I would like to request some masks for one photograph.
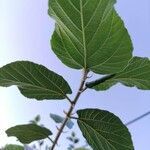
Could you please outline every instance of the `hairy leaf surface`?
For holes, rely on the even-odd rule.
[[[120,83],[124,84],[125,86],[134,87],[134,86],[138,88],[139,89],[146,90],[150,90],[150,60],[148,58],[134,57],[129,63],[127,67],[122,71],[118,73],[111,78],[107,80],[101,84],[97,84],[99,85],[92,87],[96,90],[105,90],[109,88],[119,82]]]
[[[83,134],[87,141],[93,149],[94,150],[134,150],[131,138],[131,136],[126,126],[122,123],[120,119],[110,112],[97,109],[87,109],[83,110],[79,110],[77,113],[79,117],[78,120],[78,124]]]
[[[56,22],[56,26],[51,42],[53,50],[63,63],[70,67],[78,69],[85,68],[101,74],[115,73],[121,70],[125,67],[132,56],[132,44],[128,33],[125,27],[123,22],[115,10],[114,7],[116,0],[49,0],[49,15],[54,18]]]
[[[29,98],[34,98],[38,100],[49,99],[64,99],[66,94],[68,94],[72,93],[70,88],[67,82],[59,75],[49,70],[45,67],[41,65],[36,64],[31,62],[25,61],[17,61],[0,68],[0,86],[4,86],[6,87],[14,85],[17,85],[19,89],[23,95]]]
[[[26,125],[18,125],[14,127],[8,129],[6,132],[8,136],[14,136],[18,138],[18,140],[24,144],[28,144],[34,141],[43,139],[48,138],[51,134],[52,136],[52,132],[48,129],[44,127],[39,126],[34,124],[28,124]]]

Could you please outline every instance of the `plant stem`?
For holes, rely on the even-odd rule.
[[[71,99],[66,95],[66,99],[71,103],[72,103]]]
[[[76,95],[74,99],[71,103],[71,105],[66,115],[65,119],[60,128],[57,134],[53,144],[51,148],[51,150],[54,150],[55,146],[56,146],[60,136],[61,135],[66,124],[71,115],[78,100],[80,96],[83,91],[83,90],[85,83],[85,82],[87,78],[88,70],[85,69],[83,73],[83,76],[78,90]]]

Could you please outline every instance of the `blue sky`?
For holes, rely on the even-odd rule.
[[[54,29],[54,21],[47,16],[48,3],[47,1],[37,0],[12,0],[14,1],[6,0],[0,0],[0,67],[8,63],[18,60],[27,60],[42,64],[46,66],[50,69],[62,75],[67,80],[68,80],[73,90],[76,90],[80,81],[81,71],[71,69],[63,65],[57,58],[51,50],[49,41]],[[19,92],[16,87],[11,87],[9,88],[0,88],[0,146],[1,146],[7,143],[15,143],[15,138],[7,138],[4,132],[5,129],[14,125],[26,123],[36,115],[41,114],[43,119],[42,120],[45,124],[53,130],[56,131],[54,123],[49,118],[49,112],[60,114],[63,114],[62,111],[67,109],[68,102],[64,101],[47,101],[39,102],[23,97]],[[150,110],[150,92],[137,90],[136,88],[128,88],[118,84],[118,85],[105,92],[88,91],[84,93],[77,105],[76,110],[82,108],[96,108],[109,110],[117,115],[122,119],[124,123],[129,121],[138,116]],[[137,0],[118,0],[116,7],[118,12],[124,21],[126,26],[127,27],[132,39],[134,47],[134,55],[146,57],[144,56],[150,57],[149,43],[150,35],[150,0],[144,0],[137,2]],[[129,129],[131,132],[136,150],[146,150],[149,148],[150,130],[150,115],[148,117],[130,126]],[[64,135],[60,140],[61,146],[57,149],[64,150],[66,145],[63,141],[66,135]],[[74,130],[78,131],[76,126]]]

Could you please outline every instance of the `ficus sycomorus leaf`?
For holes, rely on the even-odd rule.
[[[137,87],[139,89],[146,90],[150,90],[150,62],[149,58],[133,57],[130,61],[126,68],[122,71],[118,73],[117,73],[111,78],[102,83],[99,84],[93,87],[92,88],[96,90],[104,90],[109,89],[109,88],[117,83],[121,83],[126,86],[133,87]]]
[[[121,121],[118,117],[111,113],[107,111],[96,109],[86,109],[77,111],[79,117],[77,121],[81,131],[82,131],[83,136],[84,136],[89,144],[93,149],[94,150],[134,150],[134,148],[132,142],[131,136],[127,128]]]
[[[7,130],[6,129],[6,134],[9,136],[13,136],[18,138],[18,140],[24,144],[28,144],[34,141],[35,141],[47,138],[51,135],[52,135],[52,132],[48,129],[44,127],[39,126],[35,124],[27,124],[25,125],[18,125],[14,127],[12,127]]]
[[[29,98],[34,98],[38,100],[51,99],[64,99],[66,96],[66,94],[71,94],[72,92],[68,84],[64,79],[64,78],[43,66],[32,62],[26,61],[18,61],[9,64],[1,68],[0,69],[0,86],[4,86],[6,87],[14,85],[17,85],[19,89],[23,95]]]
[[[70,67],[78,69],[85,68],[101,74],[110,74],[115,73],[121,70],[125,67],[132,56],[132,44],[128,33],[121,18],[118,15],[114,7],[116,0],[49,0],[49,9],[48,11],[50,16],[54,18],[56,22],[55,30],[51,40],[52,48],[54,52],[60,59],[63,63]]]

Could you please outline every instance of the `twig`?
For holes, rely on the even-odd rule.
[[[89,87],[84,87],[82,91],[83,92],[87,90],[88,88]]]
[[[69,109],[67,114],[66,115],[65,119],[60,128],[57,134],[53,144],[51,148],[51,150],[54,150],[55,146],[56,146],[60,136],[61,135],[66,124],[71,115],[78,100],[80,96],[83,91],[83,88],[85,84],[85,82],[87,78],[88,70],[85,69],[83,75],[79,88],[77,93],[73,101],[71,101],[71,105]]]
[[[71,116],[70,119],[78,120],[78,118],[76,117]]]
[[[72,102],[72,101],[66,94],[66,98],[71,104]]]
[[[53,144],[54,142],[49,136],[48,138]]]

